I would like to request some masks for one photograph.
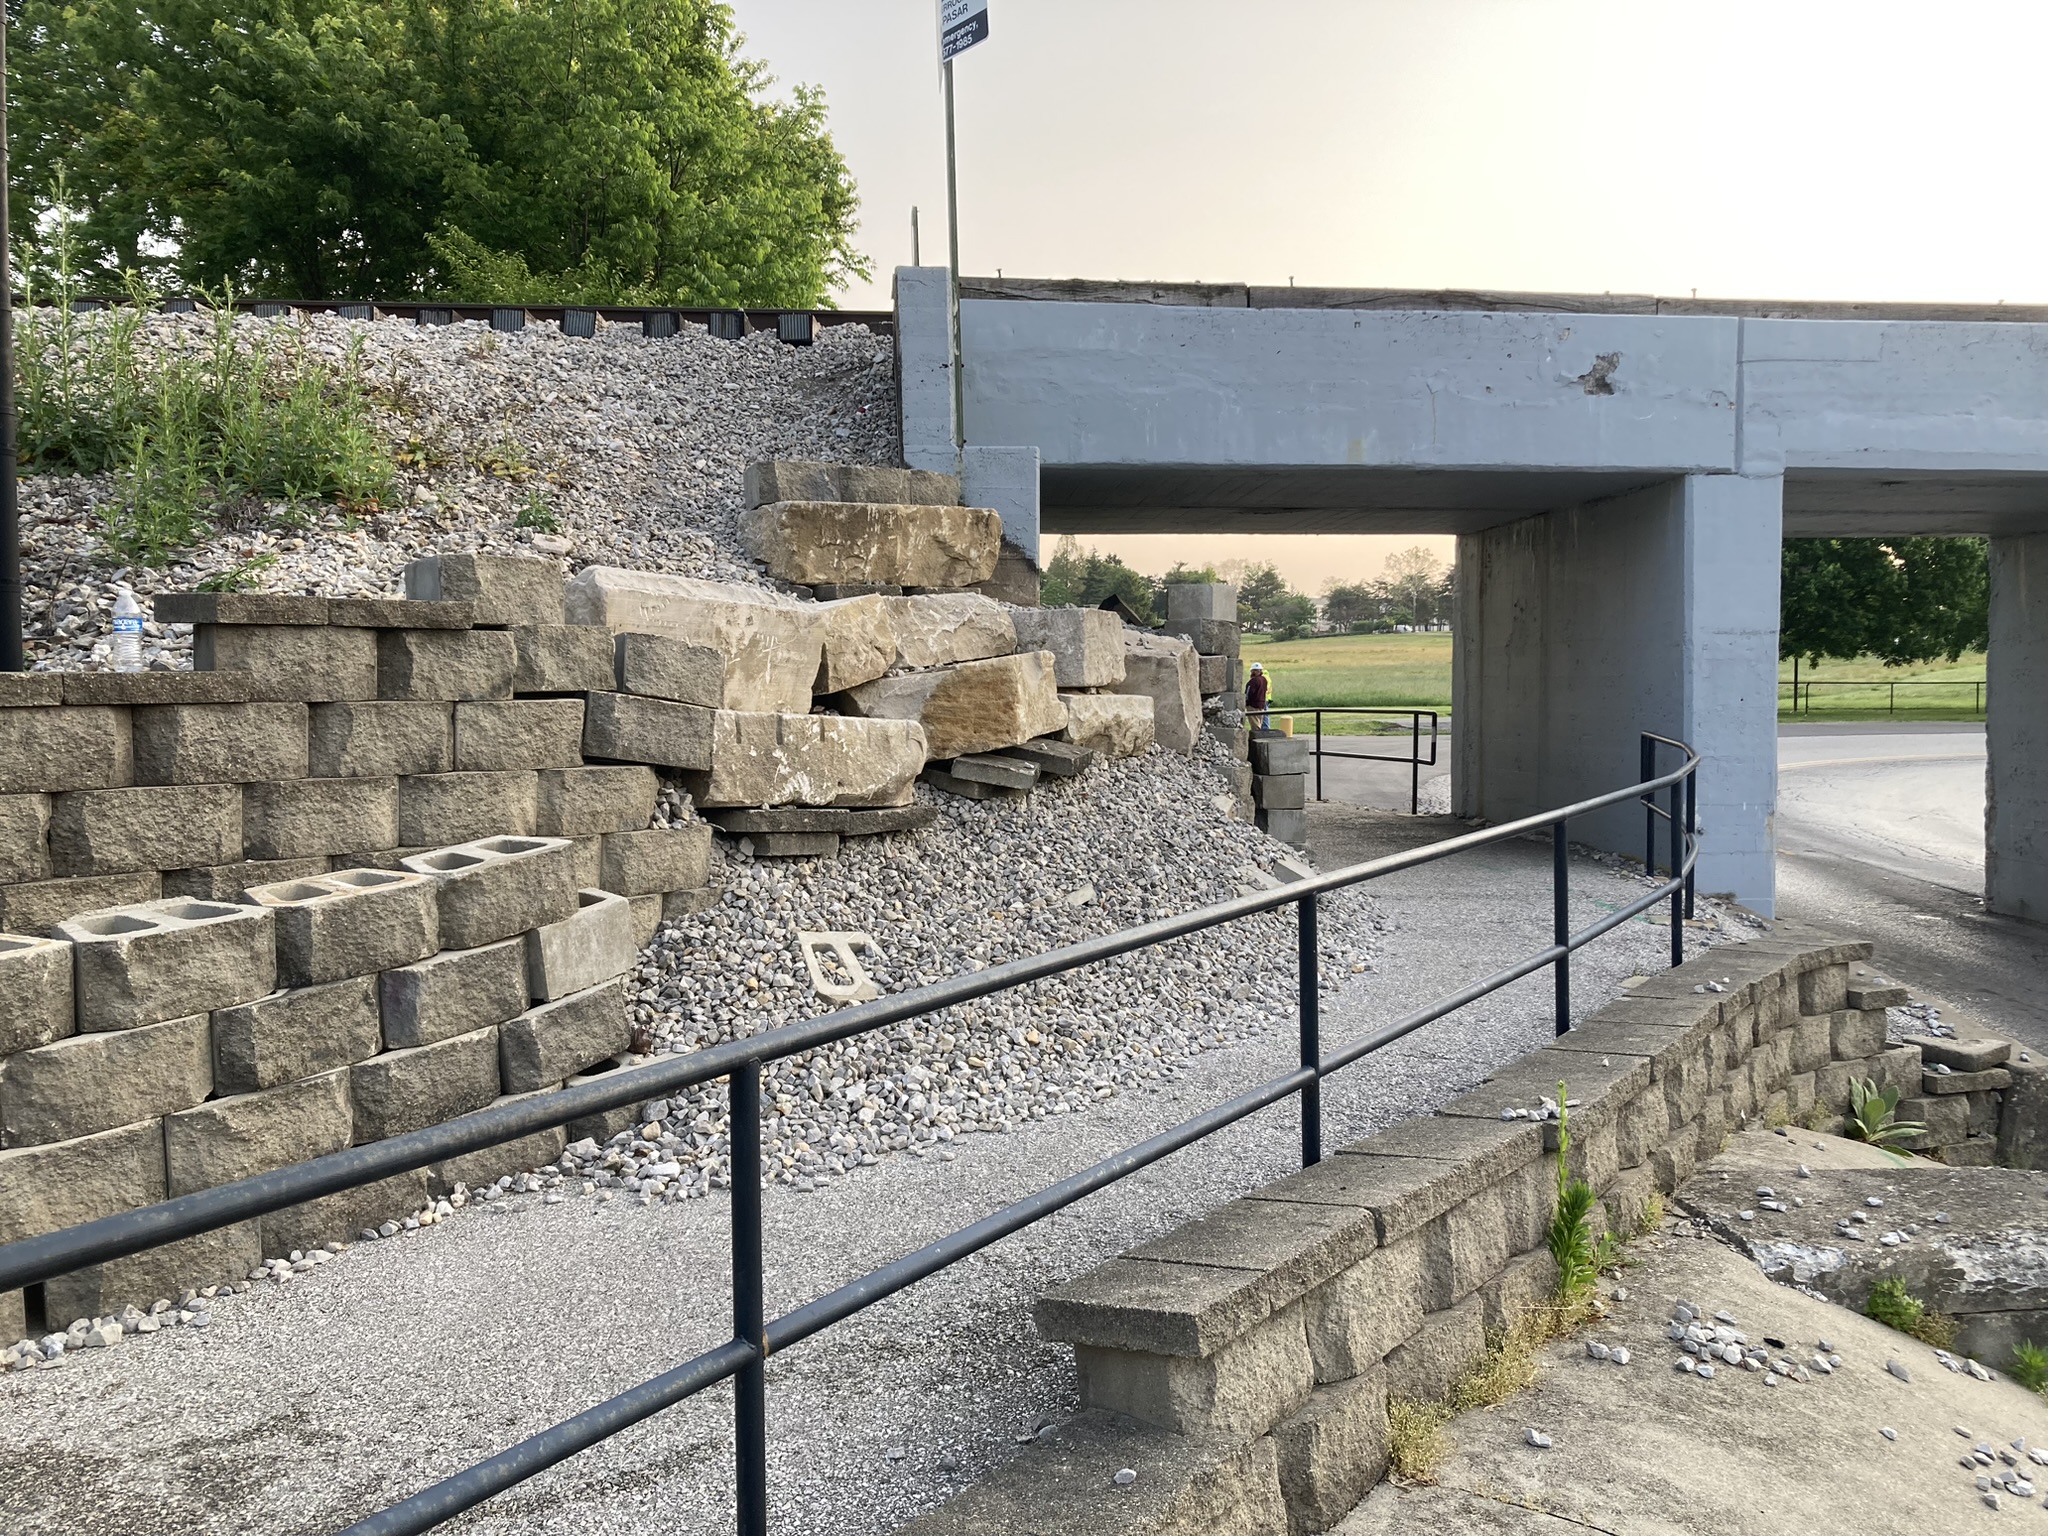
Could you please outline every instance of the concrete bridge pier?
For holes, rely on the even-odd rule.
[[[1991,538],[1990,617],[1987,700],[1986,902],[1990,910],[2036,922],[2048,922],[2048,533]]]
[[[1782,479],[1699,473],[1459,536],[1453,713],[1458,725],[1452,784],[1456,812],[1503,822],[1635,780],[1643,728],[1688,741],[1704,755],[1698,815],[1709,833],[1697,875],[1701,891],[1725,893],[1767,915],[1773,906],[1779,543],[1782,531]],[[1572,823],[1571,836],[1590,845],[1642,857],[1645,817],[1632,803]]]

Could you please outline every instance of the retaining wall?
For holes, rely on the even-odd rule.
[[[1568,1167],[1600,1193],[1595,1218],[1627,1233],[1747,1118],[1820,1122],[1843,1113],[1852,1078],[1875,1078],[1914,1094],[1923,1082],[1917,1046],[1886,1046],[1884,998],[1852,984],[1851,967],[1870,947],[1781,922],[1758,941],[1716,949],[1634,987],[1559,1041],[1520,1059],[1434,1114],[1413,1118],[1114,1259],[1040,1299],[1034,1315],[1044,1337],[1073,1345],[1085,1411],[977,1486],[903,1528],[907,1536],[957,1536],[988,1531],[1126,1532],[1160,1536],[1278,1536],[1329,1529],[1381,1478],[1388,1462],[1388,1396],[1441,1399],[1482,1354],[1487,1335],[1554,1295],[1556,1273],[1544,1242],[1555,1199],[1557,1123],[1528,1117],[1564,1080],[1571,1098]],[[1127,1489],[1114,1481],[1124,1467],[1140,1473]]]

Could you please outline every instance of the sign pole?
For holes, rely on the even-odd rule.
[[[943,63],[946,128],[949,247],[949,336],[954,436],[957,461],[964,451],[964,392],[962,372],[960,312],[960,266],[958,232],[954,78],[954,59],[948,55]]]
[[[7,216],[8,191],[10,183],[7,140],[5,27],[0,25],[0,673],[25,671],[23,628],[23,596],[16,474],[17,452],[14,391],[11,257]]]

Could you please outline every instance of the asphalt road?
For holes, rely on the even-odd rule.
[[[1991,1029],[2048,1051],[2048,929],[1985,912],[1983,901],[1984,730],[1975,724],[1874,722],[1780,727],[1779,914],[1830,923],[1869,938],[1877,945],[1877,963],[1916,987],[1964,1008]]]

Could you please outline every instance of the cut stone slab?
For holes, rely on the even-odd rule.
[[[870,582],[953,591],[988,580],[995,574],[1002,536],[1000,513],[988,509],[900,504],[799,501],[775,503],[749,510],[741,516],[741,535],[751,554],[777,579],[803,584],[823,582]]]
[[[423,703],[366,701],[314,705],[310,717],[310,776],[317,778],[378,778],[451,772],[454,768],[452,703],[440,702]]]
[[[639,951],[629,898],[602,890],[588,889],[578,892],[579,909],[569,918],[531,930],[525,935],[528,994],[536,1002],[552,1002],[621,976],[633,967]]]
[[[1123,626],[1116,614],[1100,608],[1067,608],[1020,609],[1012,614],[1020,650],[1049,652],[1054,655],[1058,688],[1067,689],[1110,687],[1124,682],[1127,671]]]
[[[521,937],[475,948],[445,951],[413,965],[393,969],[376,978],[384,1045],[393,1051],[429,1045],[513,1018],[526,1008],[530,1000],[527,983],[525,939]]]
[[[608,679],[593,685],[593,690],[615,692],[711,708],[724,706],[726,665],[724,654],[709,646],[688,643],[664,634],[627,633],[614,636],[612,662]]]
[[[910,804],[898,807],[850,810],[843,834],[856,836],[893,833],[924,828],[936,823],[938,813],[935,806]]]
[[[246,892],[247,902],[271,910],[275,919],[278,983],[287,988],[312,986],[352,977],[362,977],[423,959],[439,949],[438,892],[430,877],[401,871],[353,870],[258,887]]]
[[[1013,800],[1026,798],[1028,790],[1010,785],[993,784],[977,780],[959,777],[936,765],[926,767],[919,780],[946,793],[973,800]]]
[[[439,879],[440,939],[445,948],[468,949],[493,943],[569,916],[578,908],[574,845],[565,839],[507,837],[489,838],[404,859],[402,868]]]
[[[1929,1037],[1918,1039],[1923,1063],[1929,1066],[1946,1066],[1955,1074],[1974,1074],[2005,1066],[2011,1060],[2012,1046],[2008,1041],[1989,1039],[1952,1040]]]
[[[228,864],[164,871],[162,895],[220,902],[237,902],[245,891],[253,887],[309,878],[328,874],[332,863],[330,855],[314,855],[301,858],[270,860],[247,860]]]
[[[0,933],[0,1059],[73,1035],[76,1026],[73,986],[73,956],[68,943],[47,938]]]
[[[171,1113],[202,1102],[213,1091],[209,1022],[203,1014],[128,1029],[73,1035],[44,1046],[18,1052],[0,1063],[0,1142],[9,1148],[60,1143]]]
[[[91,672],[51,674],[62,678],[62,702],[71,706],[162,706],[243,703],[251,698],[250,680],[244,673],[147,671],[138,673],[101,673]]]
[[[1198,655],[1198,688],[1204,698],[1235,692],[1230,658],[1214,655]]]
[[[1147,695],[1120,693],[1062,693],[1061,701],[1067,715],[1065,734],[1069,741],[1091,749],[1103,757],[1114,759],[1137,755],[1151,749],[1155,740],[1155,702]]]
[[[212,1016],[215,1091],[225,1094],[248,1094],[340,1069],[375,1055],[382,1046],[375,976],[360,976],[324,985],[279,992],[249,1003],[216,1011]]]
[[[45,934],[60,922],[80,914],[156,900],[164,895],[162,876],[154,870],[129,874],[43,881],[0,887],[0,933]]]
[[[568,695],[613,688],[614,662],[610,635],[585,625],[524,625],[511,629],[517,659],[512,688],[516,696],[557,694]]]
[[[516,644],[507,632],[486,630],[464,631],[376,631],[378,663],[377,698],[398,701],[462,701],[510,698],[518,661]]]
[[[196,670],[246,673],[251,696],[272,700],[314,703],[375,699],[378,695],[378,634],[375,630],[293,626],[244,626],[201,624],[194,632],[194,666]]]
[[[49,859],[52,872],[61,877],[118,874],[240,861],[244,851],[243,795],[233,784],[192,784],[62,793],[54,797],[48,832]]]
[[[387,848],[399,845],[399,781],[388,777],[291,780],[243,785],[241,795],[242,844],[236,855],[261,860],[293,858]],[[178,863],[192,865],[223,861],[187,859]]]
[[[790,804],[863,807],[908,805],[912,798],[911,786],[928,757],[926,733],[915,721],[753,713],[718,711],[713,722],[710,772],[686,774],[682,783],[700,808],[755,807]]]
[[[793,460],[774,460],[751,463],[744,474],[745,506],[754,508],[785,501],[839,501],[929,504],[958,504],[961,494],[959,477],[947,473],[879,466]]]
[[[617,978],[533,1007],[499,1028],[500,1065],[506,1092],[523,1093],[549,1088],[601,1061],[625,1052],[630,1042],[624,978]]]
[[[264,909],[178,898],[86,914],[55,925],[55,934],[74,945],[76,1003],[81,1031],[124,1030],[256,1000],[276,989],[273,916]]]
[[[497,834],[533,835],[538,821],[538,774],[533,770],[520,771],[457,773],[408,777],[398,781],[396,834],[391,843],[402,846],[431,847],[465,842]]]
[[[48,833],[52,809],[50,797],[42,794],[0,795],[0,885],[43,880],[51,876],[48,842]]]
[[[892,676],[858,687],[845,695],[849,708],[866,719],[914,720],[923,726],[930,758],[938,760],[991,751],[1064,729],[1067,721],[1055,684],[1055,660],[1049,652],[1031,651],[924,672]]]
[[[94,790],[129,786],[134,780],[130,710],[113,708],[9,708],[0,711],[0,794],[11,795],[57,791]]]
[[[1260,1287],[1261,1273],[1246,1268],[1120,1258],[1105,1262],[1035,1301],[1032,1318],[1042,1338],[1050,1341],[1190,1358],[1208,1358],[1270,1316],[1270,1293]]]
[[[751,833],[740,838],[740,849],[749,856],[760,858],[830,858],[839,855],[841,836],[835,833]]]
[[[545,836],[581,837],[646,828],[653,814],[659,785],[655,774],[645,766],[579,766],[540,771],[535,832]]]
[[[897,643],[890,616],[889,600],[879,595],[863,595],[820,604],[827,622],[819,676],[814,686],[817,693],[836,693],[883,676],[895,663]]]
[[[1170,583],[1166,585],[1167,618],[1170,622],[1217,621],[1238,622],[1237,588],[1233,583],[1217,582],[1213,583]]]
[[[328,600],[328,623],[335,626],[375,629],[469,629],[474,621],[474,607],[467,602],[380,598],[336,598]]]
[[[175,1196],[215,1187],[343,1150],[351,1144],[352,1130],[348,1071],[338,1070],[258,1092],[223,1097],[168,1115],[164,1126],[168,1193]]]
[[[827,621],[818,604],[800,602],[765,589],[595,565],[577,574],[565,588],[569,614],[573,622],[624,632],[656,634],[716,651],[725,661],[723,704],[729,710],[807,713],[821,664]]]
[[[751,834],[844,833],[850,824],[853,812],[843,809],[820,807],[785,807],[763,810],[728,810],[707,812],[705,819],[720,830],[736,835]]]
[[[499,1094],[498,1029],[494,1025],[416,1049],[389,1051],[349,1068],[354,1141],[363,1144],[427,1127],[488,1106]]]
[[[587,696],[581,751],[588,757],[686,770],[711,768],[716,711],[700,706],[626,694],[598,692]]]
[[[161,624],[248,626],[323,626],[330,622],[327,598],[267,593],[227,593],[191,592],[159,594],[152,602],[153,617]]]
[[[475,625],[500,627],[560,625],[565,622],[563,599],[563,568],[555,561],[530,557],[459,553],[427,556],[407,564],[403,577],[407,598],[431,602],[460,602],[470,604]]]
[[[1096,754],[1091,749],[1048,737],[1040,737],[1003,750],[1002,754],[1032,764],[1043,776],[1074,777],[1092,767]]]
[[[712,836],[709,824],[699,823],[606,834],[603,839],[599,883],[605,891],[627,897],[704,887],[708,880]]]
[[[896,647],[895,667],[922,669],[1011,654],[1018,649],[1017,633],[1009,610],[989,597],[971,593],[944,593],[884,599]]]
[[[1125,679],[1112,686],[1114,692],[1149,697],[1154,704],[1154,733],[1157,744],[1170,751],[1191,752],[1203,724],[1199,687],[1199,664],[1195,651],[1183,640],[1126,627],[1124,631]]]
[[[1035,763],[999,755],[967,755],[936,766],[956,779],[1026,791],[1035,787],[1040,775]]]
[[[473,701],[454,704],[455,759],[457,772],[492,772],[581,767],[585,704],[581,698]]]

